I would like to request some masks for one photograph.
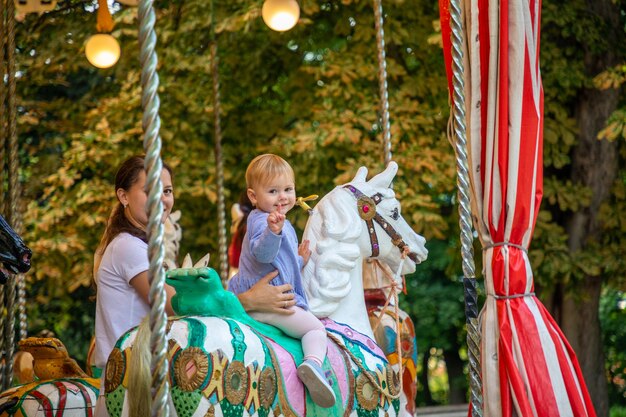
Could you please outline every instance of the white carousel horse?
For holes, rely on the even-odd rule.
[[[415,272],[416,264],[426,259],[427,255],[424,238],[415,233],[401,216],[400,205],[390,185],[398,169],[396,162],[390,162],[385,171],[366,182],[367,168],[361,167],[351,182],[332,191],[317,204],[308,221],[303,238],[309,240],[312,255],[303,272],[303,279],[311,311],[319,317],[327,317],[350,326],[361,333],[373,338],[363,295],[362,262],[364,258],[378,258],[399,276]]]
[[[376,340],[385,353],[394,370],[402,373],[401,378],[403,388],[400,403],[401,409],[412,415],[415,409],[416,380],[415,361],[416,348],[414,328],[408,315],[402,311],[380,307],[367,313],[363,295],[364,285],[368,288],[386,288],[383,292],[388,300],[391,296],[391,291],[401,291],[403,286],[402,275],[415,272],[415,262],[424,260],[427,254],[422,237],[415,234],[400,215],[400,204],[395,198],[395,194],[389,186],[397,171],[396,163],[391,163],[386,170],[366,182],[367,169],[361,167],[352,182],[325,197],[315,208],[307,225],[303,239],[309,239],[312,256],[305,268],[303,276],[311,309],[319,317],[328,317],[348,325]],[[387,280],[378,278],[377,282],[367,282],[368,270],[363,268],[363,258],[370,260],[375,259],[380,268],[388,269]],[[380,252],[382,247],[393,252],[407,244],[410,250],[408,258],[389,257]],[[373,335],[372,328],[373,317],[380,318],[381,322]],[[351,216],[356,203],[359,217]],[[398,241],[401,235],[407,242]],[[328,198],[328,203],[322,204]]]

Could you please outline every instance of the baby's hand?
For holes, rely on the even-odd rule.
[[[275,211],[270,213],[267,219],[267,223],[270,230],[275,234],[280,234],[282,230],[284,223],[285,219],[285,215],[278,212],[279,211]]]
[[[304,240],[298,247],[298,253],[303,259],[303,266],[306,265],[310,257],[312,252],[309,248],[309,240]]]

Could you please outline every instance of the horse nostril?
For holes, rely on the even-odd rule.
[[[30,251],[28,252],[24,252],[22,255],[22,262],[26,264],[30,263],[31,257],[32,255]]]

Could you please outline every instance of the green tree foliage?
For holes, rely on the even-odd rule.
[[[606,357],[607,373],[610,379],[609,392],[609,399],[611,404],[621,404],[623,407],[626,396],[626,328],[623,324],[626,319],[626,295],[621,291],[610,289],[604,292],[600,307],[600,313]]]
[[[607,392],[614,391],[616,387],[606,388],[615,382],[606,376],[603,355],[609,360],[613,356],[608,344],[602,345],[602,340],[611,340],[606,333],[602,337],[600,325],[603,288],[624,289],[626,272],[624,258],[626,219],[624,208],[626,179],[626,132],[624,128],[624,64],[626,60],[624,1],[572,2],[564,3],[545,1],[542,12],[542,72],[545,89],[544,174],[544,199],[530,256],[542,298],[552,312],[577,354],[598,415],[607,415],[609,406]]]
[[[29,15],[18,27],[18,65],[23,74],[18,83],[21,116],[19,125],[23,148],[27,232],[26,238],[35,251],[34,272],[30,275],[32,295],[45,304],[77,295],[91,284],[92,254],[114,202],[112,184],[115,167],[128,155],[142,152],[141,120],[136,9],[115,5],[115,35],[122,45],[122,56],[116,67],[97,71],[83,57],[83,45],[95,28],[94,2],[65,1],[60,1],[56,11],[40,16]],[[260,21],[260,2],[236,1],[216,7],[216,29],[219,48],[224,162],[227,205],[235,202],[244,186],[243,174],[248,161],[259,152],[277,152],[288,158],[296,169],[299,194],[324,194],[353,175],[359,165],[366,164],[374,170],[382,169],[381,127],[378,121],[378,82],[373,12],[368,4],[348,1],[328,5],[302,1],[302,23],[288,33],[273,33]],[[449,228],[450,196],[454,188],[454,167],[445,136],[447,94],[439,49],[427,42],[437,15],[436,5],[409,9],[400,1],[386,4],[386,32],[394,160],[402,166],[396,187],[403,200],[406,216],[426,238],[447,236]],[[176,208],[182,210],[183,250],[196,257],[208,251],[217,254],[215,167],[213,152],[213,105],[210,66],[211,19],[204,1],[156,2],[163,156],[175,168]],[[53,327],[54,317],[31,312],[33,330]],[[306,220],[305,212],[295,213],[296,224],[302,228]],[[67,316],[71,302],[58,301]],[[87,326],[80,334],[87,340],[91,329]],[[57,327],[64,339],[71,331]]]
[[[542,47],[541,52],[542,74],[545,92],[544,160],[544,199],[537,227],[531,258],[537,270],[537,280],[543,285],[550,286],[556,283],[568,284],[580,281],[588,275],[604,277],[614,285],[623,288],[626,268],[622,255],[624,246],[623,236],[626,229],[626,216],[624,206],[626,135],[624,128],[624,109],[618,107],[600,131],[596,132],[598,140],[617,141],[620,161],[619,171],[611,188],[610,197],[602,203],[600,210],[601,237],[588,242],[583,250],[572,252],[568,250],[566,229],[570,213],[574,213],[590,207],[594,190],[575,180],[575,174],[571,172],[573,152],[578,144],[579,125],[575,105],[585,99],[586,90],[623,89],[625,49],[624,42],[610,43],[611,33],[618,32],[618,37],[624,40],[623,19],[620,26],[611,26],[612,21],[602,20],[601,16],[588,13],[584,2],[578,1],[570,2],[566,8],[559,2],[546,1],[543,5],[542,18]],[[604,68],[601,72],[591,73],[586,62],[592,57],[605,55],[609,49],[623,62],[619,65]],[[622,93],[620,105],[625,105]]]
[[[115,200],[112,185],[116,166],[130,154],[142,153],[141,98],[136,9],[114,3],[115,37],[121,42],[122,58],[112,69],[98,70],[90,66],[84,57],[84,42],[96,30],[95,0],[60,0],[55,11],[40,16],[30,15],[17,25],[19,125],[26,226],[25,239],[34,250],[33,272],[29,274],[31,333],[46,327],[57,332],[74,355],[83,359],[92,330],[94,304],[89,301],[93,253]],[[374,25],[371,3],[352,0],[336,2],[300,1],[301,19],[297,27],[286,33],[271,32],[260,19],[261,0],[216,1],[215,28],[218,44],[226,198],[228,207],[245,187],[243,176],[248,161],[259,152],[276,152],[286,157],[295,168],[299,195],[324,194],[352,177],[361,164],[378,172],[383,165]],[[437,29],[437,3],[419,0],[385,0],[385,27],[393,157],[401,168],[394,187],[403,204],[403,216],[430,242],[431,259],[411,277],[404,307],[414,315],[421,352],[434,348],[457,352],[464,341],[459,259],[454,156],[447,139],[448,93]],[[545,197],[530,255],[540,286],[568,285],[591,273],[616,286],[623,286],[626,183],[623,108],[612,114],[598,138],[619,142],[620,171],[609,198],[601,206],[602,233],[599,238],[573,254],[568,247],[566,215],[589,207],[594,192],[571,178],[572,152],[577,145],[578,128],[574,103],[583,100],[582,88],[623,88],[624,67],[612,66],[593,74],[585,73],[582,43],[601,53],[608,47],[617,47],[623,59],[623,45],[608,45],[601,33],[607,26],[585,11],[583,1],[565,3],[543,2],[542,63],[545,92]],[[190,252],[195,259],[210,250],[216,268],[217,227],[210,44],[213,30],[206,0],[156,0],[163,157],[175,169],[176,209],[182,210],[183,253]],[[299,229],[306,223],[305,212],[294,212],[292,219]]]

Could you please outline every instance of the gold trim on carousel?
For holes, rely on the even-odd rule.
[[[183,350],[174,360],[174,372],[176,383],[183,391],[190,392],[197,390],[202,386],[208,374],[209,368],[209,359],[207,355],[201,348],[195,347],[190,347]]]
[[[357,400],[360,406],[367,411],[371,411],[375,409],[378,405],[379,401],[379,394],[377,390],[366,376],[365,372],[361,372],[357,378],[356,383],[356,394]]]
[[[233,405],[240,405],[244,400],[248,390],[248,374],[245,365],[240,361],[233,361],[228,365],[224,379],[224,386],[226,399]]]
[[[124,354],[118,347],[114,348],[109,356],[106,366],[105,387],[105,393],[107,394],[113,392],[122,382],[126,367],[126,359]]]
[[[359,215],[363,220],[367,221],[373,219],[376,215],[376,204],[374,200],[370,197],[362,195],[357,200],[358,211]]]
[[[210,405],[204,416],[205,417],[215,417],[215,407],[212,403],[212,405]]]
[[[395,396],[399,394],[400,390],[400,378],[399,373],[394,370],[392,366],[388,365],[386,371],[386,377],[388,389],[391,396]]]
[[[270,408],[273,402],[276,395],[276,376],[273,368],[267,368],[263,369],[260,376],[258,389],[261,407],[268,409]]]

